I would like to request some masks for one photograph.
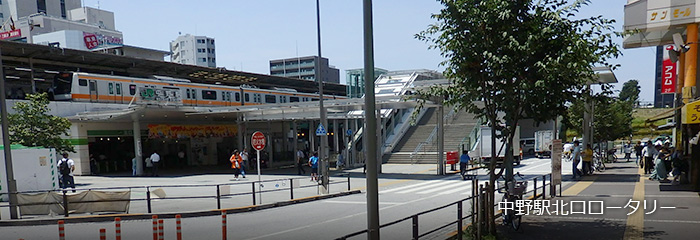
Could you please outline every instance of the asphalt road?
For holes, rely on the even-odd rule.
[[[347,170],[351,175],[351,184],[354,188],[361,189],[363,193],[346,196],[245,213],[231,214],[227,216],[227,239],[333,239],[367,228],[365,180],[361,169]],[[471,193],[471,181],[462,181],[458,175],[438,176],[434,165],[389,165],[384,165],[384,170],[379,179],[380,220],[382,224],[404,218],[420,212],[448,204],[469,197]],[[221,217],[217,216],[208,217],[183,218],[183,239],[220,239],[222,234]],[[39,225],[41,226],[0,227],[1,239],[41,239],[56,238],[58,234],[57,225]],[[114,239],[114,224],[110,222],[92,223],[66,224],[66,239],[97,239],[100,227],[107,229],[108,239]],[[457,208],[452,206],[419,217],[420,234],[455,220],[457,215]],[[152,233],[150,220],[122,221],[122,239],[149,239]],[[515,169],[527,178],[539,176],[550,172],[550,160],[530,158],[525,160]],[[383,239],[410,239],[412,233],[410,220],[380,230]],[[182,201],[161,206],[165,209],[186,210],[203,207],[195,204],[211,204],[210,210],[215,208],[215,202]],[[448,234],[456,229],[456,224],[447,228],[433,233],[421,239],[444,239]],[[175,219],[165,219],[165,239],[175,239]],[[571,167],[565,162],[562,170],[564,174],[570,172]],[[468,215],[470,203],[465,202],[463,214]],[[479,170],[479,180],[486,180],[485,171]],[[366,235],[359,235],[356,239],[366,239]],[[196,181],[207,182],[207,178],[203,177]],[[253,202],[241,199],[249,205]]]

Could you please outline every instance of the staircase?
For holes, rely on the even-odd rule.
[[[433,131],[437,124],[437,114],[435,108],[428,110],[422,119],[406,133],[393,152],[384,158],[388,158],[388,163],[407,164],[434,164],[437,160],[437,135],[429,142],[425,142],[428,137]],[[473,115],[464,111],[460,111],[455,113],[453,117],[445,120],[444,143],[444,151],[461,151],[461,142],[471,131],[476,126],[477,122]],[[419,152],[414,153],[416,147],[425,141]]]

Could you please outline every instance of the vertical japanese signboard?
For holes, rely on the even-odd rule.
[[[552,161],[551,159],[552,165],[551,163],[552,169],[551,182],[552,186],[558,185],[561,184],[562,178],[561,166],[562,158],[562,152],[563,148],[561,139],[554,139],[556,140],[552,140],[552,155],[551,153]]]
[[[669,56],[669,52],[665,50],[672,50],[674,46],[668,45],[663,52],[662,71],[661,80],[662,84],[661,89],[661,94],[671,94],[675,93],[676,87],[677,66],[675,62],[672,62]]]

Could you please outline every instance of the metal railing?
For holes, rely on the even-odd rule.
[[[170,196],[158,197],[158,202],[166,200],[205,199],[215,199],[216,203],[216,209],[221,209],[222,199],[230,197],[250,195],[252,205],[262,204],[262,200],[257,197],[262,197],[264,193],[268,193],[289,191],[289,200],[295,200],[295,189],[311,188],[316,187],[318,192],[321,185],[320,182],[312,182],[306,185],[301,185],[302,179],[306,180],[309,177],[298,177],[296,178],[290,178],[256,181],[241,183],[208,184],[186,185],[162,185],[140,186],[120,187],[76,188],[75,191],[93,191],[116,190],[126,190],[130,191],[140,189],[145,190],[145,197],[137,198],[105,200],[94,200],[68,201],[68,192],[74,189],[67,189],[36,191],[21,191],[10,193],[0,193],[0,197],[4,195],[15,194],[30,194],[51,193],[56,192],[62,194],[62,199],[56,202],[28,203],[14,205],[14,207],[50,205],[60,205],[63,211],[65,218],[69,216],[70,204],[96,203],[107,202],[122,202],[126,201],[131,202],[146,201],[147,214],[154,213],[153,208],[155,200],[153,191],[157,189],[170,188],[195,188],[199,190],[208,188],[212,194],[202,195],[197,195],[197,191],[188,191],[188,194],[177,196]],[[331,184],[347,184],[347,191],[351,191],[350,178],[350,174],[334,175],[335,180],[329,180],[329,189]],[[222,194],[222,187],[240,186],[243,185],[249,185],[251,186],[249,191]],[[264,184],[271,183],[278,184],[283,181],[282,187],[269,190],[262,190]],[[6,201],[1,207],[11,207]],[[210,208],[204,207],[198,211],[212,210]],[[343,180],[338,180],[339,177],[347,177]],[[299,184],[294,184],[295,181],[299,181]]]
[[[412,239],[415,240],[422,238],[456,224],[456,238],[462,240],[465,232],[465,220],[469,218],[474,219],[475,213],[476,200],[479,198],[479,191],[475,191],[476,187],[479,186],[479,181],[475,177],[472,181],[472,196],[441,206],[414,214],[413,215],[396,220],[380,225],[380,229],[395,225],[407,221],[411,220],[411,227]],[[455,220],[421,233],[420,231],[419,216],[440,210],[449,208],[451,207],[456,207],[457,215]],[[549,183],[546,182],[547,176],[551,180],[551,174],[551,173],[540,176],[542,177],[541,194],[538,194],[538,186],[537,184],[539,176],[526,180],[527,181],[532,181],[534,188],[524,193],[524,197],[528,194],[533,193],[530,196],[533,200],[542,197],[542,199],[546,199],[547,186],[550,186],[550,197],[556,197],[556,186],[551,187],[551,181]],[[343,240],[369,233],[367,229],[355,232],[354,232],[335,239],[337,240]],[[467,215],[464,215],[464,201],[472,201],[471,213]],[[495,202],[492,207],[498,207],[498,202]],[[500,189],[493,189],[494,192]],[[495,215],[500,217],[500,213]],[[472,223],[468,225],[474,224],[472,220]]]

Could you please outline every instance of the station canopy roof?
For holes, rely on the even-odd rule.
[[[275,87],[295,89],[300,92],[313,93],[318,92],[318,83],[314,81],[229,70],[222,68],[212,68],[161,61],[157,61],[102,53],[52,47],[50,46],[0,40],[0,48],[4,69],[6,76],[13,76],[13,81],[22,80],[29,84],[32,74],[35,78],[50,82],[56,72],[75,71],[148,78],[154,75],[165,76],[176,78],[188,79],[194,82],[212,84],[221,84],[235,86],[246,84],[268,89]],[[346,96],[346,86],[334,83],[324,83],[324,94]]]
[[[226,107],[200,107],[141,105],[122,110],[81,113],[67,118],[75,122],[131,122],[137,119],[144,123],[180,123],[184,120],[199,124],[219,124],[234,123],[240,121],[279,121],[302,120],[320,120],[319,102],[313,101],[311,102],[301,102],[244,106]],[[359,98],[328,100],[324,101],[328,119],[341,119],[364,118],[364,98]],[[419,104],[416,100],[406,100],[395,97],[376,97],[376,107],[386,118],[391,109],[398,109],[413,108]],[[423,107],[436,107],[435,103],[426,100]]]

